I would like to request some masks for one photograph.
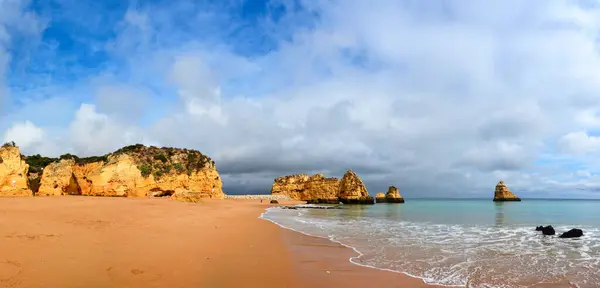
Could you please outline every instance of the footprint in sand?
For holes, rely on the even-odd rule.
[[[0,282],[5,282],[10,280],[14,278],[20,274],[22,270],[22,267],[18,262],[5,260],[0,262]]]

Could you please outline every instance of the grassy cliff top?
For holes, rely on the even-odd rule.
[[[173,172],[182,173],[187,171],[188,175],[205,167],[215,167],[214,161],[209,157],[196,150],[166,147],[145,146],[141,144],[134,145],[126,146],[106,155],[86,157],[80,157],[70,154],[64,154],[57,158],[49,157],[45,157],[38,154],[29,156],[21,155],[25,161],[29,166],[29,174],[36,173],[41,173],[43,168],[52,163],[65,159],[72,159],[76,164],[81,165],[97,162],[108,162],[118,156],[124,154],[128,155],[133,158],[144,177],[148,177],[151,173],[156,177]],[[14,142],[4,143],[3,147],[8,146],[17,146]]]

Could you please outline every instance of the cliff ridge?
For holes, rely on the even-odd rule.
[[[171,196],[178,193],[185,193],[187,197],[172,197],[176,199],[209,198],[217,198],[221,199],[225,196],[222,190],[222,181],[214,163],[209,157],[195,150],[165,147],[161,148],[137,144],[124,147],[114,152],[101,156],[82,158],[69,154],[62,155],[58,158],[43,157],[39,155],[34,155],[27,157],[22,156],[28,169],[21,169],[21,174],[30,179],[26,187],[36,195],[43,196],[72,195],[124,197],[154,197]]]

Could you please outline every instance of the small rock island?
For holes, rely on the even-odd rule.
[[[509,201],[521,201],[521,199],[511,192],[504,183],[505,182],[501,181],[496,185],[493,202],[494,201],[498,202]]]
[[[405,202],[403,198],[399,193],[399,192],[398,188],[394,186],[390,186],[387,193],[385,194],[381,192],[377,193],[376,196],[376,202],[379,203],[403,203]]]

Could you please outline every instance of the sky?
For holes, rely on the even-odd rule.
[[[70,153],[82,156],[100,155],[134,143],[197,149],[214,159],[223,180],[225,193],[268,193],[274,177],[302,173],[341,177],[348,168],[357,172],[372,195],[394,184],[404,197],[492,197],[495,184],[501,179],[521,198],[600,198],[600,1],[534,0],[469,1],[335,0],[220,0],[172,1],[0,0],[0,136],[5,141],[15,141],[25,155],[38,154],[53,156]]]

